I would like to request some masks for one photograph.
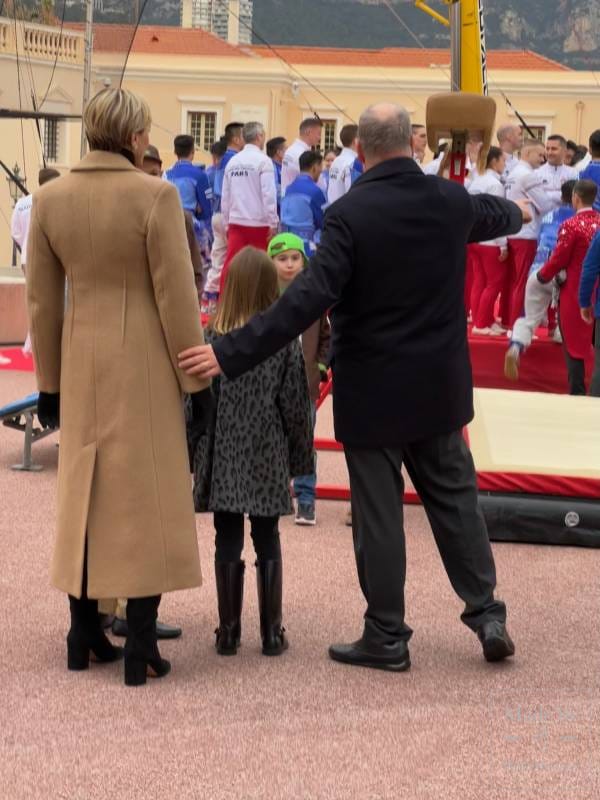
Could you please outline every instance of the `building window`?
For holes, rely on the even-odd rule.
[[[210,151],[210,149],[216,140],[217,116],[216,112],[188,112],[188,133],[193,136],[196,146],[206,151]]]
[[[322,120],[323,125],[321,136],[321,150],[324,154],[329,150],[336,148],[337,144],[337,120],[329,120],[326,119]]]
[[[59,159],[59,122],[55,119],[46,119],[44,126],[44,136],[43,143],[45,160],[48,162],[57,162]]]
[[[530,125],[529,127],[535,138],[541,142],[545,143],[546,139],[546,125]],[[527,136],[527,131],[525,131],[525,135]]]

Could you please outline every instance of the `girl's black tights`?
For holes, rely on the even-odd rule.
[[[220,512],[214,512],[214,524],[216,532],[215,541],[215,560],[220,563],[228,563],[240,561],[244,542],[244,515],[240,513]],[[281,561],[281,550],[278,527],[279,517],[259,517],[250,515],[251,535],[258,561]]]

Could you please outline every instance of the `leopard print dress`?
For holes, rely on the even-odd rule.
[[[223,511],[268,517],[291,514],[290,478],[310,474],[314,469],[313,437],[309,393],[300,341],[296,340],[255,368],[234,380],[221,376],[213,381],[214,406],[212,419],[207,431],[196,444],[193,451],[194,477],[194,500],[196,512]],[[214,342],[218,336],[209,329],[206,333],[206,343]]]

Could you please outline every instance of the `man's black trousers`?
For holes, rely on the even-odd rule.
[[[506,619],[506,606],[493,598],[496,581],[495,566],[484,519],[478,504],[475,470],[472,457],[460,431],[389,448],[371,449],[344,446],[350,477],[354,545],[360,585],[367,602],[364,636],[366,642],[381,645],[409,639],[412,631],[405,623],[404,589],[406,570],[405,535],[403,525],[403,500],[404,484],[401,470],[404,464],[425,509],[448,576],[455,591],[466,604],[461,620],[474,630],[484,622]]]

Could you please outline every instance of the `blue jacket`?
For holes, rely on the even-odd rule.
[[[361,160],[357,157],[353,163],[351,169],[351,183],[353,184],[364,172],[364,166]]]
[[[579,304],[581,308],[589,308],[592,304],[592,296],[596,286],[596,291],[594,316],[600,320],[600,291],[598,287],[600,279],[600,233],[598,233],[592,241],[586,257],[582,267],[582,271],[579,290]]]
[[[324,217],[324,211],[327,201],[322,191],[311,177],[305,173],[301,173],[288,187],[281,205],[281,224],[284,231],[293,233],[299,236],[306,242],[315,241],[316,232],[322,230]]]
[[[281,184],[282,170],[282,166],[283,165],[272,159],[273,164],[274,168],[275,179],[277,198],[277,202],[278,212],[280,212],[281,204]]]
[[[215,165],[211,165],[206,168],[206,175],[208,179],[211,189],[214,193],[214,189],[216,169]]]
[[[204,168],[197,166],[186,160],[179,160],[165,174],[168,181],[175,185],[179,192],[183,208],[193,214],[197,219],[210,222],[212,215],[212,190]]]
[[[224,178],[226,168],[229,162],[237,153],[237,151],[232,149],[227,149],[218,166],[215,171],[213,191],[213,213],[220,213],[221,206]]]
[[[593,206],[594,210],[600,212],[600,161],[593,161],[579,174],[579,180],[590,180],[596,183],[598,187],[598,194]]]
[[[558,232],[561,225],[575,214],[575,210],[569,205],[563,205],[554,211],[548,214],[543,218],[538,241],[538,246],[534,260],[530,270],[530,274],[537,273],[549,259],[553,252],[556,246],[558,237]]]

